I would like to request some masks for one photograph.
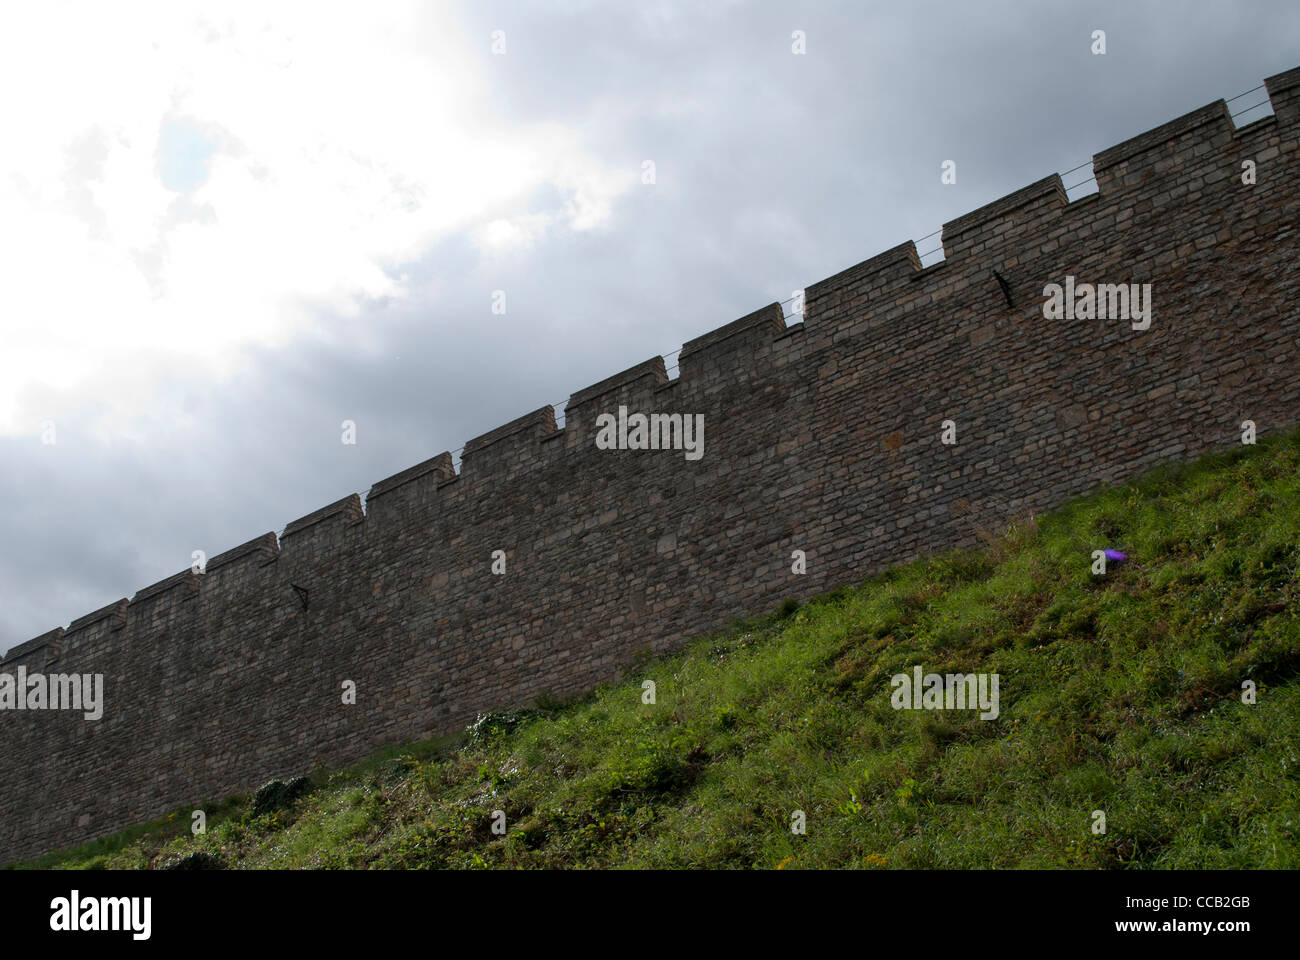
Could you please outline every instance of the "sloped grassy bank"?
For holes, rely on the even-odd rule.
[[[309,782],[208,806],[208,832],[192,838],[188,811],[26,866],[287,868],[660,867],[856,868],[1093,867],[1275,868],[1300,866],[1300,433],[1185,465],[1165,468],[989,538],[988,548],[933,557],[699,642],[577,702],[485,718],[459,738],[390,749],[342,772],[317,771]],[[974,712],[894,710],[889,677],[918,666],[935,673],[998,673],[1001,715],[985,722]],[[1112,546],[1130,557],[1101,578],[1091,574],[1091,551]],[[806,835],[789,829],[796,809],[806,814]],[[1241,702],[1246,679],[1256,684],[1256,703]],[[656,703],[642,703],[646,679],[656,684]],[[492,833],[497,810],[505,812],[505,836]],[[1105,813],[1106,832],[1093,833],[1094,810]]]

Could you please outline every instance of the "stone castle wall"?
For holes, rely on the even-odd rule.
[[[911,241],[807,288],[803,322],[787,326],[776,303],[685,344],[674,380],[657,357],[572,395],[561,430],[548,406],[467,443],[459,474],[447,452],[372,486],[364,505],[356,494],[210,560],[201,576],[185,571],[9,651],[0,672],[103,673],[106,709],[97,722],[67,711],[0,711],[0,863],[91,839],[175,808],[251,789],[268,779],[353,760],[380,745],[453,731],[484,712],[586,690],[687,637],[937,549],[973,543],[976,526],[1050,506],[1168,458],[1184,458],[1238,442],[1245,418],[1267,433],[1300,422],[1300,68],[1266,81],[1275,116],[1235,129],[1221,100],[1096,155],[1098,193],[1070,203],[1056,174],[943,226],[944,261],[922,270]],[[678,450],[597,450],[595,418],[622,405],[634,412],[704,414],[704,457],[691,461]],[[1076,283],[1150,283],[1154,308],[1149,330],[1115,319],[1044,319],[1044,285]],[[956,422],[957,444],[940,443],[942,421]],[[792,551],[806,551],[807,574],[791,573]],[[343,681],[356,682],[356,705],[342,703]],[[506,575],[491,572],[495,550],[506,551]],[[1244,160],[1255,161],[1257,183],[1242,184]]]

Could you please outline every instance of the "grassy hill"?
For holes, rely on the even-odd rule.
[[[318,771],[293,789],[209,804],[207,835],[189,836],[189,811],[29,865],[77,868],[223,865],[240,868],[646,867],[873,868],[1066,867],[1297,868],[1300,858],[1300,433],[1184,466],[1166,468],[989,537],[985,550],[941,554],[703,640],[579,701],[484,718],[458,738],[390,749],[344,771]],[[893,709],[890,678],[920,665],[928,672],[988,672],[1000,676],[1000,716],[985,722],[974,712]],[[1125,551],[1129,561],[1093,576],[1091,552],[1105,547]],[[790,831],[794,810],[805,811],[806,835]],[[495,810],[505,813],[506,836],[491,832]],[[643,704],[643,681],[656,683],[656,703]],[[1245,680],[1255,683],[1257,703],[1242,703]],[[1097,809],[1105,813],[1106,833],[1092,832]]]

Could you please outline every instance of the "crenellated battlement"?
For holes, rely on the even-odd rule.
[[[64,629],[60,627],[18,645],[8,651],[4,658],[3,662],[6,667],[16,666],[22,664],[33,670],[43,670],[48,663],[59,659],[62,653],[62,640]]]
[[[191,569],[187,569],[164,579],[152,585],[138,590],[131,602],[131,606],[141,606],[152,603],[157,604],[166,600],[187,600],[195,598],[198,594],[199,576]],[[176,597],[168,597],[174,592]]]
[[[523,464],[539,459],[539,441],[558,433],[554,407],[548,405],[468,441],[462,452],[461,476],[478,478],[490,473],[515,471]]]
[[[224,571],[242,561],[259,567],[278,559],[280,549],[278,537],[272,532],[268,532],[207,560],[204,575],[209,576],[218,571]]]
[[[1014,249],[1025,234],[1041,230],[1045,233],[1059,218],[1068,201],[1059,174],[1054,174],[945,224],[941,230],[946,262],[969,269],[986,269],[990,260],[996,263],[1010,250]]]
[[[435,503],[438,487],[455,480],[457,476],[451,452],[444,452],[372,485],[366,499],[367,521],[381,524],[394,517],[400,519],[403,511],[423,512]]]
[[[906,285],[918,275],[922,269],[914,242],[910,240],[806,288],[804,325],[818,334],[835,332],[823,329],[835,318],[845,317],[861,306],[886,299],[890,291],[912,288]]]
[[[1276,118],[1279,123],[1294,124],[1300,120],[1300,66],[1291,70],[1265,79],[1264,83]]]
[[[343,763],[384,742],[450,732],[482,712],[588,689],[650,652],[790,597],[804,597],[925,552],[971,542],[973,512],[986,525],[1018,511],[1038,510],[1159,461],[1234,444],[1248,415],[1264,434],[1300,421],[1297,230],[1300,219],[1300,67],[1264,81],[1276,116],[1237,129],[1219,100],[1094,155],[1098,193],[1072,202],[1055,173],[942,225],[943,262],[924,268],[910,239],[806,288],[803,321],[788,326],[776,302],[684,343],[673,380],[658,355],[570,394],[561,428],[547,405],[466,442],[459,473],[447,451],[374,483],[363,500],[355,493],[209,559],[201,574],[186,569],[8,651],[3,666],[100,672],[110,679],[93,755],[73,721],[24,725],[21,714],[0,715],[7,749],[0,757],[0,860],[90,838],[182,803],[197,803],[324,762]],[[1042,290],[1069,275],[1094,284],[1151,283],[1155,319],[1145,332],[1112,317],[1046,322]],[[678,449],[597,450],[594,420],[622,406],[633,412],[703,417],[704,456],[691,461]],[[791,550],[807,551],[807,574],[790,572]],[[940,423],[956,423],[958,444],[939,443]],[[1242,183],[1242,161],[1256,163],[1257,184]],[[342,682],[356,684],[356,704],[341,703]]]
[[[714,371],[729,371],[738,379],[745,379],[754,362],[786,328],[780,304],[774,303],[685,343],[678,356],[679,378],[684,384],[692,385],[696,382],[710,377]]]
[[[1093,167],[1101,196],[1108,199],[1161,177],[1178,177],[1234,140],[1235,134],[1224,100],[1217,100],[1093,155]],[[943,263],[982,272],[1001,254],[1023,250],[1025,228],[1042,227],[1045,237],[1069,204],[1060,176],[1055,173],[942,225]],[[926,275],[913,242],[909,240],[806,288],[806,326],[816,329],[824,315],[841,317]],[[445,452],[372,485],[363,508],[356,493],[289,523],[278,541],[270,532],[208,560],[208,573],[256,551],[262,563],[277,559],[282,541],[337,516],[346,526],[364,521],[367,509],[407,500],[401,497],[381,498],[414,483],[432,490],[458,478],[450,454]],[[687,342],[679,353],[680,381],[686,384],[729,362],[739,371],[788,331],[779,304],[772,304]],[[472,477],[537,461],[536,443],[558,434],[554,408],[545,406],[466,442],[462,461],[473,464]],[[635,409],[650,406],[657,389],[669,383],[662,357],[654,357],[572,394],[566,406],[566,425],[590,424],[589,410],[626,404]],[[1278,122],[1300,120],[1300,67],[1264,80]],[[183,571],[138,591],[129,603],[138,604],[180,586],[182,598],[198,594],[198,579]],[[73,622],[67,632],[85,628],[112,614],[121,629],[122,600]],[[5,662],[52,636],[53,631],[11,649]],[[1172,159],[1182,145],[1186,158],[1176,165]]]
[[[1225,101],[1218,100],[1154,129],[1094,155],[1093,167],[1100,189],[1105,193],[1140,186],[1145,181],[1156,175],[1174,172],[1174,159],[1188,139],[1197,139],[1199,144],[1186,159],[1194,163],[1211,150],[1231,140],[1234,130]]]
[[[572,428],[575,436],[594,423],[595,417],[621,404],[640,406],[650,401],[657,388],[668,383],[665,364],[662,356],[656,356],[572,394],[566,405],[565,414],[566,430]]]

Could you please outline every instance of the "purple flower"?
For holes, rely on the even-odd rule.
[[[1119,550],[1111,549],[1106,549],[1104,553],[1106,560],[1113,563],[1122,563],[1127,560],[1127,555]]]

